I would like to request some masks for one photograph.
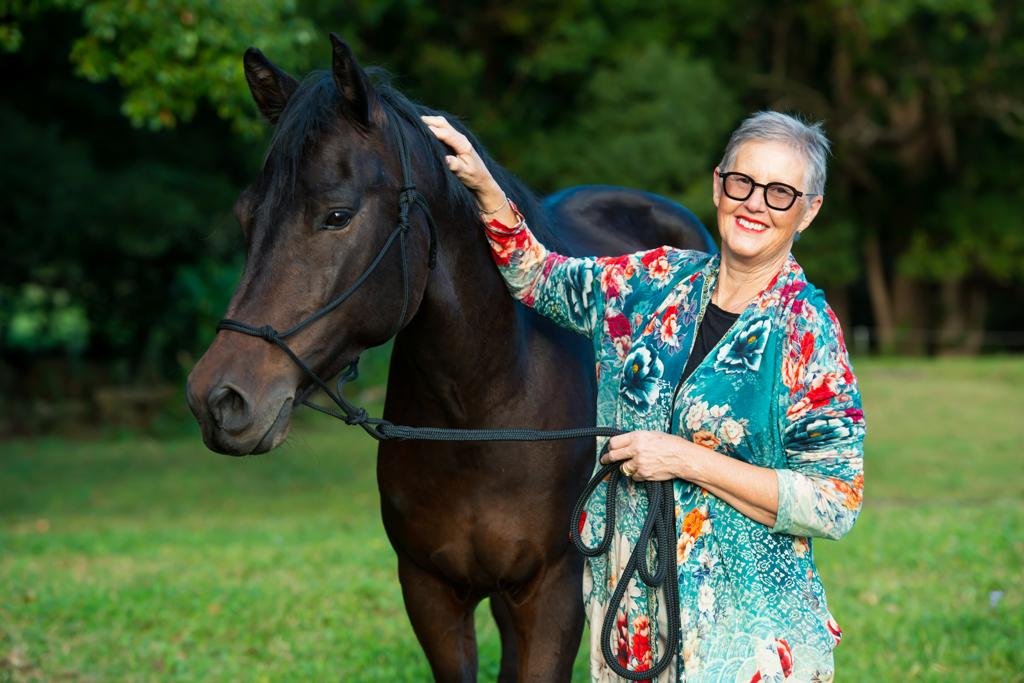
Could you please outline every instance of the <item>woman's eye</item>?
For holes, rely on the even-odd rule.
[[[321,224],[321,228],[327,230],[337,230],[347,227],[353,216],[353,212],[348,209],[332,209],[326,216]]]

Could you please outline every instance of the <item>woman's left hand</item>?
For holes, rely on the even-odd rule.
[[[610,439],[608,451],[601,457],[601,463],[619,462],[624,474],[637,481],[659,481],[676,478],[686,479],[696,459],[701,457],[701,448],[681,437],[660,431],[635,431],[629,433],[615,436]]]

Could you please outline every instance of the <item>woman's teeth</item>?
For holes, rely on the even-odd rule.
[[[760,223],[753,222],[741,217],[737,218],[737,223],[742,227],[746,229],[758,232],[762,232],[766,230],[768,226]]]

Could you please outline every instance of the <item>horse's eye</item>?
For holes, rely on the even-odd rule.
[[[321,229],[328,230],[339,230],[345,228],[350,222],[354,214],[350,209],[338,208],[340,209],[332,209],[323,220],[321,225]]]

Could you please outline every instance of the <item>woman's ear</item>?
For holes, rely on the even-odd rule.
[[[721,191],[721,184],[719,180],[718,174],[720,170],[718,166],[716,166],[712,175],[712,191],[713,203],[717,209],[719,204]]]
[[[807,228],[817,215],[823,203],[823,195],[816,195],[810,202],[807,210],[804,216],[803,216],[797,229],[801,232]]]

